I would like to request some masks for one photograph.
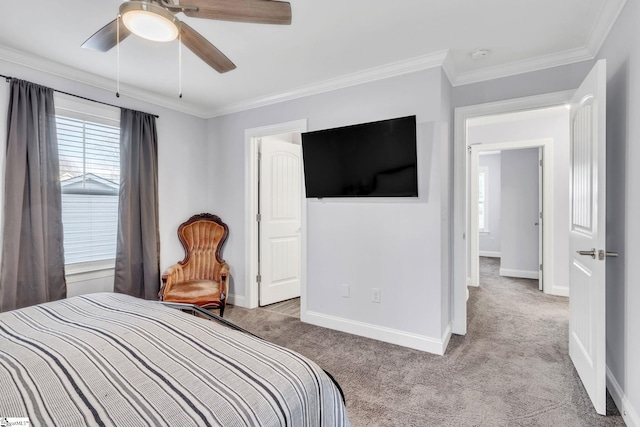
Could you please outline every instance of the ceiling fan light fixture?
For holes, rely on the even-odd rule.
[[[179,34],[178,25],[178,21],[170,11],[154,3],[143,1],[130,1],[120,5],[120,13],[123,23],[132,33],[148,40],[160,42],[167,42],[175,40]]]

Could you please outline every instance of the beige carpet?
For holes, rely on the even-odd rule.
[[[344,390],[350,417],[354,427],[387,426],[621,426],[625,424],[609,398],[609,416],[603,417],[595,413],[568,356],[568,302],[567,298],[547,296],[537,290],[537,281],[498,277],[498,259],[481,259],[481,287],[470,289],[468,335],[453,336],[445,355],[439,356],[301,323],[297,318],[264,309],[250,310],[229,306],[224,317],[264,338],[308,356],[334,375]]]

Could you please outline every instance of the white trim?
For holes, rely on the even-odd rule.
[[[524,270],[506,269],[500,268],[499,272],[500,276],[520,278],[531,279],[539,279],[539,271],[530,271]]]
[[[301,87],[288,91],[231,104],[209,112],[209,117],[213,117],[225,115],[296,99],[319,94],[335,90],[380,80],[428,69],[442,66],[448,54],[448,50],[443,50],[430,54],[411,58],[337,77]]]
[[[486,257],[497,258],[501,258],[501,252],[493,251],[479,251],[478,253],[480,257]]]
[[[448,325],[441,338],[435,338],[371,324],[309,311],[305,313],[301,313],[301,321],[307,323],[352,334],[423,351],[439,355],[443,355],[449,342],[451,335],[451,325]]]
[[[0,45],[0,59],[29,68],[47,73],[51,75],[60,77],[83,84],[115,93],[116,84],[114,80],[81,70],[53,61],[19,51]],[[203,107],[186,103],[183,100],[175,99],[160,95],[128,85],[120,83],[120,89],[121,99],[131,98],[136,99],[160,106],[183,112],[201,118],[209,118],[202,114]]]
[[[258,230],[255,218],[257,211],[257,199],[258,195],[256,182],[258,178],[258,164],[257,159],[259,138],[278,134],[303,132],[307,132],[307,118],[245,130],[245,157],[244,162],[245,166],[245,261],[246,269],[245,292],[246,301],[244,306],[248,308],[258,308],[258,284],[256,280],[258,269],[257,249],[258,241]],[[302,198],[301,211],[301,311],[306,310],[306,233],[306,199]]]
[[[587,48],[583,47],[577,49],[573,49],[549,55],[526,59],[492,67],[483,68],[478,70],[458,74],[452,83],[452,86],[459,86],[512,76],[526,73],[533,72],[593,59],[595,58],[595,53],[590,52]]]
[[[244,296],[240,295],[232,294],[231,293],[227,295],[227,302],[228,304],[236,306],[245,308],[249,308],[246,304],[246,299]]]
[[[453,237],[454,253],[453,258],[454,262],[453,305],[453,333],[465,335],[467,331],[466,297],[467,271],[467,253],[465,236],[468,236],[467,223],[467,174],[466,121],[474,117],[562,105],[569,102],[574,91],[564,91],[540,95],[456,108],[454,115],[454,145],[453,149],[454,157],[454,232]]]
[[[550,290],[544,292],[550,295],[568,297],[570,296],[570,290],[568,286],[560,286],[552,285]]]
[[[119,128],[121,109],[113,106],[103,104],[93,101],[75,97],[62,93],[54,92],[54,97],[56,114],[81,120],[96,122],[110,126],[115,126]]]
[[[598,19],[589,36],[586,47],[593,55],[595,57],[599,51],[609,34],[626,4],[627,0],[609,0],[602,3],[602,9],[598,15]]]
[[[101,278],[112,277],[115,275],[115,270],[112,264],[112,266],[108,268],[88,270],[72,272],[65,271],[65,275],[66,283],[69,284],[87,281]]]
[[[607,384],[607,388],[619,411],[620,412],[627,427],[640,427],[640,418],[638,410],[634,408],[625,393],[608,366],[606,367]]]
[[[527,73],[594,59],[615,23],[625,5],[627,0],[610,0],[602,3],[602,9],[598,15],[598,19],[590,34],[585,46],[548,55],[531,58],[479,70],[462,73],[455,73],[449,63],[447,73],[453,87],[526,73]]]

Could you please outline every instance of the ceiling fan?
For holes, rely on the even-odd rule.
[[[83,43],[81,47],[106,52],[133,33],[149,40],[165,42],[175,40],[179,35],[182,43],[211,67],[222,74],[237,67],[222,52],[191,27],[177,18],[175,14],[181,12],[190,17],[208,19],[242,22],[287,25],[291,24],[291,8],[288,2],[272,0],[170,0],[132,0],[122,3],[119,9],[119,17],[107,24]],[[118,25],[118,19],[121,19],[120,23],[125,25]]]

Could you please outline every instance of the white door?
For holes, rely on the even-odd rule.
[[[543,212],[544,208],[543,203],[544,179],[543,181],[544,173],[543,167],[544,163],[543,148],[539,147],[539,152],[538,187],[538,205],[539,209],[537,222],[538,228],[538,259],[540,264],[539,273],[539,291],[544,291],[543,274],[543,248],[544,250],[543,241]]]
[[[606,263],[605,240],[606,184],[605,180],[606,148],[606,64],[605,60],[599,60],[574,95],[571,105],[571,159],[570,186],[571,190],[570,223],[570,309],[569,348],[570,356],[598,414],[606,414],[605,305],[605,269]]]
[[[300,296],[301,276],[301,236],[300,232],[301,192],[301,145],[281,141],[271,137],[262,138],[260,146],[261,159],[260,166],[260,193],[259,256],[260,282],[259,305],[262,306]]]

